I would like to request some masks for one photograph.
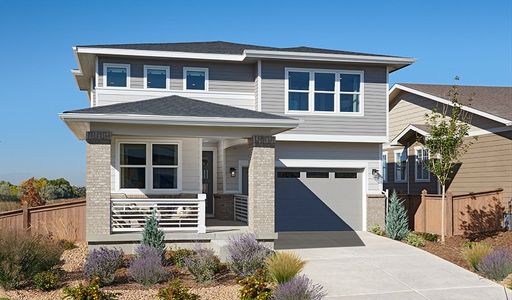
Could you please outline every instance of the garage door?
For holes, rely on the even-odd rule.
[[[338,169],[286,169],[276,169],[276,232],[293,231],[339,231],[362,230],[362,170]]]

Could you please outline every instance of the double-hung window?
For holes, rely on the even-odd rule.
[[[415,149],[415,155],[416,153],[415,162],[415,180],[418,181],[430,181],[430,173],[428,168],[429,158],[429,154],[428,149],[420,148],[420,147]]]
[[[130,64],[117,64],[105,63],[103,66],[104,86],[108,87],[123,88],[129,88],[130,84],[129,80],[130,78]]]
[[[169,66],[160,66],[144,65],[144,88],[149,89],[169,89],[170,77],[170,70]]]
[[[183,70],[184,90],[189,90],[208,91],[208,77],[209,77],[207,68],[200,68],[184,67]]]
[[[326,70],[302,69],[287,69],[286,70],[285,90],[286,96],[286,112],[291,113],[332,114],[351,115],[362,116],[363,107],[363,92],[362,94],[363,75],[363,71],[348,71]]]
[[[395,182],[406,182],[407,180],[407,151],[408,150],[405,149],[401,150],[396,150],[395,153]]]
[[[168,190],[175,190],[179,189],[179,144],[175,143],[121,142],[119,145],[119,188],[122,190],[147,190],[151,191]]]
[[[388,156],[387,152],[383,152],[382,155],[382,172],[383,182],[387,182],[388,174]]]

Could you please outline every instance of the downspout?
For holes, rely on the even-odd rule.
[[[411,194],[410,193],[410,182],[411,178],[410,173],[410,165],[409,160],[410,162],[409,151],[409,142],[407,142],[406,147],[406,151],[407,159],[406,163],[407,177],[407,195]]]

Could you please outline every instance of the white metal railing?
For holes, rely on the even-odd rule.
[[[160,229],[167,231],[196,231],[199,233],[206,233],[206,228],[205,224],[206,214],[205,204],[206,194],[199,194],[196,199],[183,199],[179,198],[159,199],[111,199],[111,220],[112,232],[133,232],[142,231],[144,225],[147,217],[151,215],[154,209],[159,222]]]
[[[246,195],[234,195],[234,220],[237,221],[247,222],[248,220],[248,196]]]

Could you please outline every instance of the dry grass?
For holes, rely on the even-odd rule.
[[[0,212],[2,212],[14,210],[20,209],[21,207],[20,203],[17,201],[7,201],[4,200],[0,201]]]
[[[48,235],[57,240],[65,240],[73,242],[77,242],[76,241],[78,237],[77,226],[76,227],[71,220],[65,221],[64,222],[63,218],[58,218],[49,222],[40,222],[37,227],[38,227],[38,232],[44,235]]]
[[[269,274],[276,283],[282,283],[286,282],[290,280],[303,270],[305,263],[299,256],[294,253],[290,252],[277,252],[276,254],[271,256],[267,258],[266,263]]]
[[[469,245],[466,249],[464,249],[462,254],[474,271],[476,271],[478,265],[482,259],[484,257],[489,254],[492,249],[491,245],[484,243],[479,242],[475,242],[470,244]]]

